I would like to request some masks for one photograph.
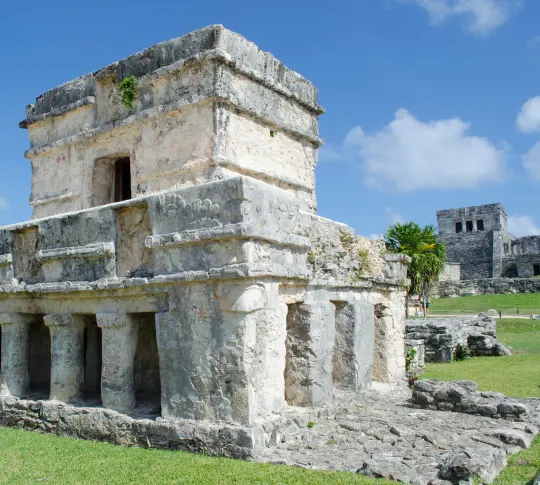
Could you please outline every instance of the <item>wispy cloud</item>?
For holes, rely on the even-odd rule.
[[[508,21],[514,11],[521,6],[521,0],[397,0],[402,2],[413,3],[425,10],[428,14],[432,25],[440,25],[452,18],[456,17],[465,19],[467,30],[471,33],[478,36],[486,36],[490,34]]]
[[[540,181],[540,142],[537,142],[523,157],[523,166],[526,171],[533,181]]]
[[[9,205],[6,199],[0,196],[0,211],[6,211],[9,209]]]
[[[508,217],[508,230],[513,236],[520,237],[534,235],[540,235],[540,229],[535,223],[532,217],[527,215],[525,216],[512,216]]]

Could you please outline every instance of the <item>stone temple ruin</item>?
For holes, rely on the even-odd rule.
[[[348,226],[317,216],[315,169],[319,145],[318,117],[322,112],[314,85],[247,40],[220,26],[210,26],[151,48],[44,93],[29,107],[21,127],[28,129],[31,147],[26,154],[32,165],[31,221],[0,228],[0,315],[1,335],[0,424],[136,445],[189,449],[230,456],[254,456],[269,443],[271,424],[290,406],[315,407],[331,405],[335,396],[346,399],[369,387],[373,381],[393,382],[404,377],[404,310],[406,258],[384,253],[384,243],[356,237]],[[130,110],[124,105],[117,82],[135,75],[137,95]]]
[[[446,244],[447,252],[447,264],[440,278],[439,288],[441,295],[465,292],[482,292],[489,288],[497,292],[540,292],[540,281],[529,280],[540,275],[540,235],[516,238],[508,232],[506,212],[500,203],[484,205],[437,211],[439,239]]]

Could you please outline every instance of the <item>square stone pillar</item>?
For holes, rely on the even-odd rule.
[[[284,404],[284,386],[286,307],[278,301],[278,283],[272,282],[246,280],[242,282],[227,281],[218,283],[178,285],[169,295],[169,311],[156,314],[156,320],[162,389],[162,417],[175,418],[232,422],[244,425],[252,425],[268,416],[282,411]]]
[[[329,301],[322,300],[290,305],[287,321],[285,388],[285,397],[288,405],[311,406],[329,405],[333,398],[333,354],[335,334],[335,320],[336,306]]]
[[[29,333],[30,325],[35,317],[31,315],[20,314],[16,313],[0,313],[0,330],[2,333],[2,361],[0,377],[0,396],[10,395],[20,397],[26,394],[29,388]]]
[[[50,399],[66,402],[76,401],[82,397],[84,386],[84,336],[85,322],[83,316],[70,314],[49,314],[44,316],[44,323],[49,328],[51,336],[51,384]]]
[[[357,302],[346,303],[342,302],[336,302],[335,341],[333,363],[333,380],[335,388],[352,392],[358,392],[371,385],[374,345],[374,309],[373,305]]]
[[[136,405],[134,374],[134,364],[138,335],[138,321],[135,314],[109,313],[96,313],[97,325],[102,329],[102,360],[101,397],[103,406],[120,412],[127,412],[133,409]]]

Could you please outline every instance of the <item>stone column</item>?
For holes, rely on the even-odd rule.
[[[126,412],[134,408],[136,403],[135,394],[134,371],[134,364],[138,334],[138,322],[135,314],[109,313],[96,313],[97,325],[102,329],[102,362],[101,395],[103,406],[120,412]]]
[[[2,361],[0,377],[0,396],[10,395],[20,397],[27,393],[29,388],[29,330],[31,322],[34,320],[34,316],[15,313],[2,313],[0,316],[0,330],[2,333],[2,347],[1,351]]]
[[[374,347],[374,309],[373,305],[357,302],[346,303],[339,301],[336,305],[335,341],[333,363],[333,378],[334,386],[338,389],[353,392],[357,392],[371,385]]]
[[[70,314],[49,314],[44,316],[44,323],[49,328],[51,336],[51,386],[50,399],[68,402],[82,398],[84,387],[84,336],[85,322],[83,316]]]
[[[335,305],[325,299],[325,294],[320,297],[301,304],[289,305],[287,320],[285,386],[285,395],[287,403],[291,405],[310,406],[328,405],[333,400],[333,353],[335,334]]]

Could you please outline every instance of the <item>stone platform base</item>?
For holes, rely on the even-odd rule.
[[[188,451],[220,456],[245,459],[256,458],[264,449],[263,429],[187,420],[147,419],[137,419],[117,412],[102,408],[72,406],[58,401],[36,401],[19,399],[12,397],[0,397],[0,425],[49,433],[60,436],[109,442],[118,445]]]

